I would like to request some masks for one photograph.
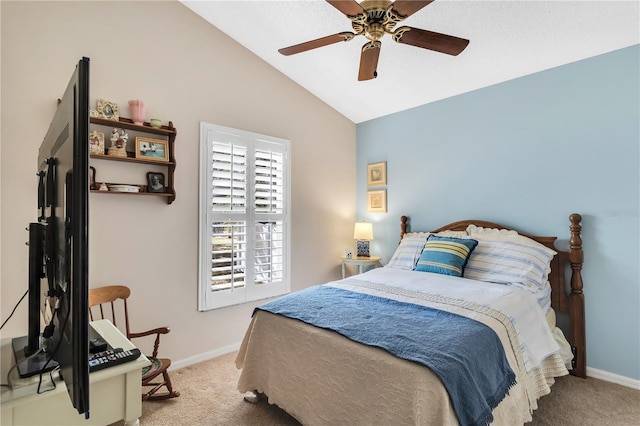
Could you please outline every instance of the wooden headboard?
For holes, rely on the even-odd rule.
[[[572,374],[582,378],[586,377],[586,354],[585,321],[583,283],[581,274],[583,259],[581,232],[581,215],[574,213],[569,216],[570,224],[570,246],[568,251],[562,251],[554,246],[557,237],[536,236],[516,231],[520,234],[536,241],[557,252],[551,263],[551,271],[548,278],[552,289],[551,300],[551,306],[555,311],[568,313],[570,320],[570,327],[568,340],[571,345],[574,356]],[[513,230],[513,229],[496,223],[480,220],[463,220],[448,224],[430,232],[439,232],[447,230],[458,231],[464,231],[471,224],[481,227]],[[408,231],[408,216],[401,216],[401,239]],[[568,266],[571,270],[570,287],[567,292],[565,274]]]

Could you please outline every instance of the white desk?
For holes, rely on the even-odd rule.
[[[89,404],[90,419],[85,420],[84,415],[79,415],[72,404],[64,382],[54,373],[57,389],[37,395],[38,375],[25,379],[20,379],[16,369],[12,373],[13,390],[3,387],[0,394],[1,406],[0,424],[5,425],[107,425],[124,419],[127,426],[137,426],[142,412],[141,389],[141,369],[151,363],[142,355],[136,360],[94,372],[90,374],[90,400]],[[109,320],[100,320],[90,323],[112,347],[130,349],[135,347]],[[14,363],[13,354],[11,347],[11,337],[1,340],[0,357],[2,383],[6,383],[6,374]],[[43,375],[42,389],[48,389],[50,384],[49,372]]]

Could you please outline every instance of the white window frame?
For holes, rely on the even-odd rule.
[[[199,284],[198,310],[205,311],[282,295],[290,292],[290,146],[290,142],[287,140],[203,122],[200,123],[200,169],[199,192],[200,197],[199,218]],[[244,212],[232,211],[214,212],[212,207],[213,191],[212,175],[213,163],[213,142],[247,146],[247,186],[246,207]],[[246,277],[244,287],[212,290],[212,253],[213,223],[219,221],[245,221],[247,254],[245,267]],[[254,179],[255,153],[256,149],[280,152],[284,153],[284,204],[282,213],[264,213],[256,212],[254,197]],[[265,284],[256,285],[253,278],[256,272],[254,266],[255,252],[255,224],[259,221],[281,221],[283,230],[283,263],[282,280]]]

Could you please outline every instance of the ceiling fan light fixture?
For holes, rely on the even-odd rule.
[[[378,41],[383,37],[385,33],[385,29],[381,23],[374,23],[365,26],[365,37],[372,41]]]

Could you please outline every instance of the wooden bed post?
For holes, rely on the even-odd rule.
[[[403,237],[406,233],[407,229],[407,216],[401,216],[400,220],[401,222],[400,228],[401,228],[400,236],[400,240],[402,240]]]
[[[583,255],[581,233],[581,215],[574,213],[569,216],[571,224],[570,227],[571,235],[570,239],[569,260],[572,268],[571,283],[571,290],[569,296],[569,311],[571,319],[571,339],[574,350],[574,367],[572,373],[579,377],[586,378],[586,358],[585,313],[583,287],[583,283],[581,272],[583,261]]]

